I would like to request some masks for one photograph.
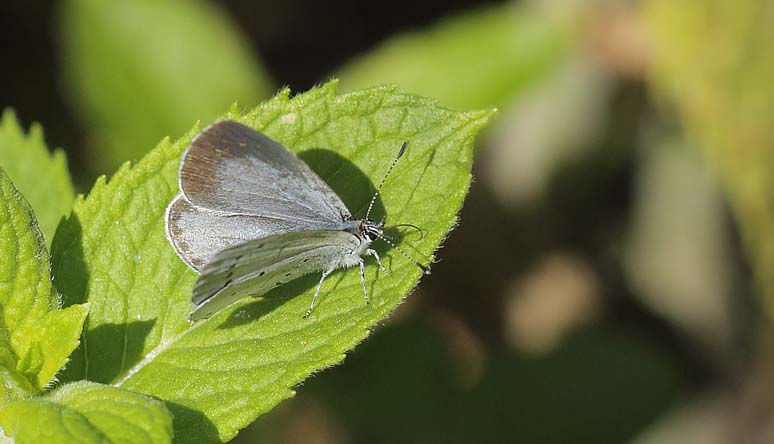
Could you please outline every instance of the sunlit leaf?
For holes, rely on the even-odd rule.
[[[166,206],[177,192],[179,157],[199,128],[195,128],[177,142],[166,140],[134,167],[125,166],[108,182],[101,178],[86,198],[77,202],[72,217],[63,225],[54,242],[55,282],[70,303],[88,300],[92,306],[83,345],[69,369],[68,378],[105,382],[166,400],[175,416],[176,436],[183,442],[213,442],[230,439],[240,429],[293,393],[292,388],[312,373],[343,360],[344,353],[366,337],[370,327],[389,314],[416,284],[422,272],[386,247],[382,257],[392,273],[386,277],[373,263],[366,267],[372,302],[365,306],[357,270],[337,272],[322,287],[322,301],[309,319],[303,319],[317,276],[307,276],[257,299],[244,300],[210,319],[191,326],[186,319],[195,274],[180,261],[165,238],[163,218]],[[410,140],[410,148],[384,186],[381,200],[389,221],[414,223],[427,232],[423,239],[412,239],[416,252],[429,258],[454,224],[470,183],[474,137],[494,111],[453,112],[419,96],[395,93],[393,88],[373,88],[337,96],[333,82],[290,99],[287,90],[243,116],[233,110],[225,116],[260,130],[294,150],[336,190],[354,214],[361,214],[382,174],[403,143]]]

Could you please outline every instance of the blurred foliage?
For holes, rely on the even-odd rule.
[[[665,0],[648,0],[644,5],[653,44],[652,82],[663,97],[670,99],[677,109],[689,136],[697,141],[718,173],[726,189],[752,263],[770,318],[774,319],[774,181],[774,60],[772,53],[774,38],[774,2],[767,0],[743,0],[732,2],[721,0],[699,0],[684,2]]]
[[[343,87],[351,89],[377,84],[394,83],[402,89],[434,98],[453,108],[462,109],[504,105],[513,97],[544,78],[564,59],[571,42],[568,22],[538,14],[530,4],[504,4],[445,18],[431,27],[418,31],[398,35],[337,71]]]
[[[0,120],[0,165],[5,171],[34,210],[36,218],[47,245],[50,245],[60,219],[70,211],[75,195],[68,170],[64,152],[60,148],[50,153],[43,138],[43,131],[40,125],[34,124],[26,135],[13,112],[9,109],[4,111]]]
[[[487,360],[485,371],[472,387],[463,387],[454,373],[458,366],[449,344],[434,325],[424,315],[422,320],[412,319],[387,328],[368,341],[336,371],[306,383],[300,403],[312,397],[319,399],[329,417],[323,427],[335,429],[335,422],[346,424],[346,431],[336,442],[392,443],[396,442],[489,443],[516,442],[549,444],[570,442],[599,444],[624,442],[634,436],[672,402],[680,377],[668,353],[655,347],[639,332],[618,326],[591,327],[581,331],[549,354],[494,353]],[[277,434],[282,412],[278,411],[258,421],[252,431],[261,438],[251,442],[275,443],[291,442],[290,437]],[[325,430],[310,431],[305,442],[321,442],[315,437]]]
[[[66,0],[60,4],[64,81],[73,109],[89,133],[90,166],[98,173],[110,172],[122,162],[139,159],[163,137],[180,135],[198,120],[209,122],[236,100],[250,105],[270,96],[273,87],[249,47],[216,4],[199,0],[164,2],[140,0],[106,2],[99,0]]]
[[[493,148],[483,152],[480,159],[480,179],[486,183],[503,207],[514,208],[538,202],[544,198],[550,183],[563,165],[575,165],[595,149],[595,142],[600,136],[608,122],[606,115],[614,89],[610,74],[583,51],[574,51],[551,72],[546,74],[539,84],[508,104],[506,111],[497,120],[501,123],[491,135]],[[625,163],[625,156],[614,156],[612,160],[624,160],[619,165]]]
[[[652,134],[646,150],[640,152],[636,189],[637,194],[631,218],[631,233],[627,246],[624,264],[631,285],[637,290],[638,297],[652,310],[686,331],[702,343],[704,348],[727,358],[734,351],[732,312],[729,302],[733,272],[729,239],[725,224],[722,199],[717,190],[717,185],[700,160],[700,154],[678,139],[670,140],[666,134]]]

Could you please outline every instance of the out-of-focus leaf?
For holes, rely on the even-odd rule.
[[[678,373],[668,353],[655,347],[645,335],[622,328],[588,327],[571,335],[552,352],[540,356],[513,352],[496,352],[485,361],[484,374],[474,387],[462,387],[454,381],[454,359],[439,332],[414,320],[383,330],[328,376],[310,381],[305,388],[305,400],[316,399],[330,418],[327,423],[345,423],[349,441],[382,444],[399,442],[478,443],[516,442],[550,444],[573,443],[617,444],[631,439],[671,405],[677,393]],[[280,443],[282,434],[273,412],[251,428],[259,438],[242,442]]]
[[[164,136],[182,134],[196,120],[210,121],[236,100],[251,103],[268,96],[274,88],[247,45],[224,14],[214,3],[200,0],[179,1],[134,0],[130,1],[67,0],[61,3],[61,32],[63,39],[63,64],[65,85],[74,109],[91,135],[91,160],[99,172],[111,170],[124,161],[138,159]]]
[[[505,105],[508,100],[543,78],[559,65],[570,46],[572,20],[559,20],[541,13],[531,5],[519,5],[505,4],[452,16],[425,30],[399,35],[342,68],[337,73],[346,89],[382,83],[395,83],[403,89],[441,100],[445,105],[462,109]]]
[[[626,250],[625,269],[639,298],[653,310],[682,328],[701,342],[704,347],[720,354],[730,352],[734,346],[730,294],[733,268],[728,260],[732,256],[723,213],[724,206],[716,185],[699,160],[700,154],[678,140],[655,134],[647,139],[647,149],[641,153],[636,185],[637,196],[632,217],[632,230]]]
[[[644,5],[654,48],[651,81],[660,94],[675,104],[683,120],[687,134],[701,146],[712,165],[719,173],[727,191],[757,278],[768,308],[768,314],[774,320],[774,203],[774,88],[774,59],[771,48],[774,41],[774,2],[766,0],[743,0],[732,2],[721,0],[700,0],[681,2],[666,0],[647,0]]]
[[[40,229],[49,245],[60,220],[70,209],[75,197],[63,150],[57,149],[51,154],[45,145],[42,128],[37,124],[33,124],[28,134],[25,134],[12,111],[9,109],[4,111],[0,123],[0,164],[18,189],[34,209]]]
[[[79,382],[63,386],[41,398],[30,398],[14,402],[0,409],[0,424],[3,434],[17,444],[161,444],[170,443],[173,435],[171,414],[161,401],[108,386],[87,382]]]
[[[175,416],[176,440],[205,443],[229,440],[240,429],[293,393],[291,388],[313,372],[342,361],[345,353],[368,335],[368,329],[393,310],[417,283],[422,271],[389,248],[381,254],[391,272],[387,277],[370,263],[366,271],[372,302],[365,306],[358,271],[352,270],[334,275],[322,285],[322,301],[309,319],[303,319],[318,277],[310,275],[277,289],[268,296],[242,301],[207,320],[191,325],[186,319],[195,274],[175,255],[164,234],[164,209],[178,191],[178,159],[199,128],[173,143],[166,139],[134,167],[125,166],[107,183],[102,177],[86,198],[76,202],[71,218],[61,225],[53,244],[55,282],[69,303],[87,300],[92,304],[83,346],[68,369],[67,378],[106,382],[168,401]],[[381,87],[338,95],[332,82],[290,99],[287,90],[242,116],[233,110],[224,117],[237,120],[262,131],[291,148],[326,180],[355,214],[362,214],[377,183],[405,140],[412,144],[381,191],[383,206],[389,221],[414,223],[427,233],[414,243],[418,253],[430,258],[455,221],[471,179],[473,140],[494,111],[454,112],[438,106],[435,101]]]
[[[515,207],[544,197],[554,173],[562,167],[588,155],[602,130],[612,91],[610,75],[588,54],[579,52],[570,57],[546,80],[522,97],[516,98],[514,106],[506,106],[507,111],[498,119],[499,124],[491,134],[487,150],[482,153],[480,179],[487,184],[504,207]]]
[[[0,405],[4,402],[40,391],[48,384],[67,361],[71,352],[77,347],[88,306],[77,304],[60,311],[57,295],[51,284],[49,269],[49,257],[32,210],[0,167]]]
[[[667,409],[676,397],[679,377],[665,351],[651,344],[645,336],[634,331],[627,331],[622,326],[616,329],[608,327],[585,329],[570,337],[554,351],[543,357],[500,354],[492,358],[486,375],[479,386],[462,398],[447,442],[501,443],[502,436],[516,436],[519,441],[544,444],[579,443],[613,444],[629,441]]]

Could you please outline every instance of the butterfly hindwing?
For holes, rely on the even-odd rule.
[[[201,271],[193,292],[192,301],[195,307],[189,318],[193,320],[206,318],[246,296],[263,294],[274,288],[304,275],[331,267],[338,268],[338,264],[342,257],[357,249],[360,241],[349,232],[335,230],[315,230],[313,231],[281,233],[249,241],[219,252]]]

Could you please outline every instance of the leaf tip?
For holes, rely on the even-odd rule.
[[[467,122],[467,126],[472,130],[472,134],[479,132],[483,127],[487,125],[498,112],[497,108],[489,108],[480,110],[465,112],[460,114],[460,117]]]
[[[489,108],[480,110],[472,111],[465,113],[471,121],[479,121],[485,124],[489,122],[493,117],[499,113],[498,108]]]
[[[18,122],[15,111],[10,107],[5,107],[0,118],[0,126],[4,127],[14,125],[18,127]]]

